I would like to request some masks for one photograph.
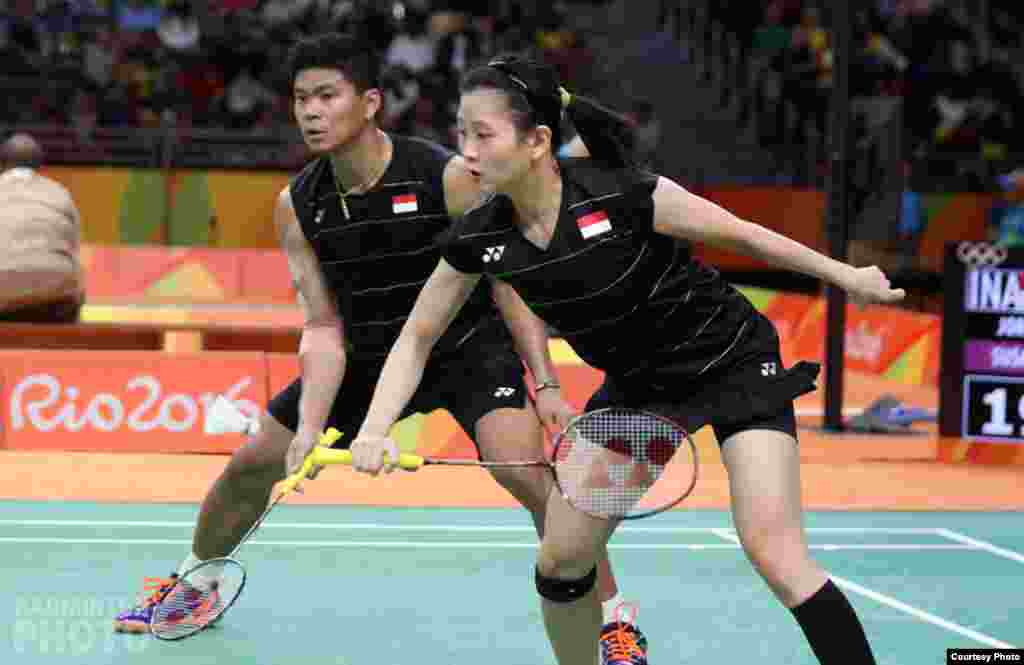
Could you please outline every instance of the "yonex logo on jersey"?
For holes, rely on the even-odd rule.
[[[499,246],[491,247],[487,247],[484,252],[482,258],[483,262],[487,263],[500,260],[505,249],[504,244]]]
[[[775,376],[777,371],[777,366],[775,362],[765,362],[761,364],[761,372],[763,376]]]
[[[315,216],[314,221],[316,224],[320,224],[322,221],[325,214],[325,210],[321,209],[316,212]]]
[[[498,387],[494,393],[494,397],[512,397],[515,393],[515,388],[509,387]]]

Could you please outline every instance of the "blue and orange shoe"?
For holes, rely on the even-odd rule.
[[[185,582],[177,583],[178,574],[173,574],[168,578],[145,578],[143,594],[136,606],[119,614],[115,619],[114,626],[116,632],[138,633],[148,633],[156,607],[162,603],[165,608],[171,608],[165,615],[163,620],[168,623],[194,624],[213,623],[220,619],[219,615],[210,623],[209,615],[218,613],[223,605],[215,584],[206,593]]]
[[[602,627],[599,644],[600,665],[648,665],[647,654],[647,639],[634,623],[637,612],[634,606],[624,603],[615,609],[618,620],[607,623]]]
[[[118,614],[114,621],[114,632],[139,633],[148,633],[154,609],[159,602],[171,589],[177,581],[177,574],[172,574],[169,578],[149,577],[144,578],[144,586],[143,591],[135,606]]]

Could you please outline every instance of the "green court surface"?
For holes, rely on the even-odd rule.
[[[281,505],[239,555],[247,564],[250,579],[243,596],[218,627],[177,643],[160,642],[148,636],[115,635],[110,625],[114,614],[132,601],[144,577],[167,574],[188,551],[197,506],[0,502],[0,615],[7,630],[0,652],[0,663],[250,665],[510,665],[555,663],[545,638],[533,584],[534,536],[525,513],[516,510],[363,508]],[[813,513],[806,516],[813,553],[846,591],[865,624],[881,665],[932,665],[944,663],[947,647],[1024,645],[1024,533],[1021,513],[841,513]],[[651,665],[695,663],[815,665],[796,623],[755,574],[736,543],[727,512],[675,511],[621,527],[609,548],[623,592],[641,607],[638,622],[649,638]]]

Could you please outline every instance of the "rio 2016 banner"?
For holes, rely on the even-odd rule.
[[[2,449],[156,453],[231,453],[243,441],[239,435],[210,435],[206,430],[211,405],[219,394],[233,400],[248,417],[257,418],[270,398],[298,376],[300,366],[295,355],[241,352],[170,354],[157,352],[53,351],[0,351],[0,378],[4,405]],[[447,412],[438,411],[409,419],[395,430],[404,449],[432,455],[466,456],[474,454],[473,445]],[[564,343],[554,342],[553,353],[569,400],[581,405],[601,381],[601,374],[582,364]]]
[[[170,355],[157,352],[101,351],[75,352],[21,351],[0,353],[5,409],[4,420],[4,447],[26,449],[173,452],[231,452],[239,442],[204,436],[209,409],[216,396],[222,394],[235,401],[249,416],[258,416],[267,400],[267,364],[263,353],[215,353]]]

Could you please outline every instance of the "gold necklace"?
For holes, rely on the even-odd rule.
[[[351,219],[346,197],[356,193],[357,190],[361,190],[370,186],[380,178],[386,170],[391,159],[387,159],[383,164],[372,176],[361,183],[349,188],[343,192],[336,173],[334,177],[336,187],[341,203],[342,211],[347,222]]]

